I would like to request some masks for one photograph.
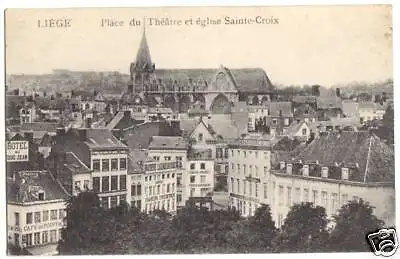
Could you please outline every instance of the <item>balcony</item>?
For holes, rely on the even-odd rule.
[[[246,175],[245,179],[248,181],[253,182],[259,183],[261,182],[259,177],[251,174],[247,174],[249,175]]]
[[[148,172],[153,172],[160,171],[171,170],[175,169],[182,168],[182,162],[180,161],[173,161],[171,162],[154,162],[146,163],[145,166],[145,171]]]

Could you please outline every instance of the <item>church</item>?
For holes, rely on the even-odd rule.
[[[151,58],[150,52],[146,37],[146,33],[144,30],[135,62],[130,64],[130,78],[127,91],[123,94],[122,99],[123,104],[128,105],[147,105],[150,107],[170,107],[174,112],[185,113],[195,105],[214,114],[230,114],[234,103],[241,101],[249,104],[258,105],[270,101],[274,92],[273,86],[265,71],[260,68],[250,68],[230,69],[221,65],[219,68],[212,68],[168,69],[157,69]]]

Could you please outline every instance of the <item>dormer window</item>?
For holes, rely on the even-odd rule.
[[[341,172],[342,176],[342,180],[348,180],[349,178],[349,169],[347,168],[342,168]]]
[[[303,165],[303,176],[309,176],[309,165]]]
[[[321,170],[321,177],[324,178],[328,178],[328,167],[322,167]]]
[[[203,134],[201,133],[199,133],[198,137],[199,141],[203,141]]]
[[[280,169],[284,169],[285,167],[285,163],[286,162],[282,161],[280,163]]]
[[[44,191],[40,191],[38,194],[38,200],[42,201],[45,200],[45,192]]]
[[[287,174],[291,175],[292,173],[292,164],[287,164],[286,169]]]

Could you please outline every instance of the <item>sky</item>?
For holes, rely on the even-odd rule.
[[[81,71],[117,71],[128,74],[130,62],[134,62],[143,30],[143,19],[146,23],[146,33],[152,60],[158,68],[217,68],[221,65],[231,68],[263,68],[273,83],[290,85],[317,84],[328,86],[353,82],[377,82],[393,77],[392,37],[388,36],[392,22],[391,6],[368,5],[370,6],[306,6],[284,7],[240,7],[130,8],[33,9],[8,9],[6,13],[6,74],[38,74],[49,73],[54,69],[65,69]],[[224,24],[226,17],[255,19],[260,16],[266,20],[274,19],[276,24]],[[46,19],[71,19],[71,28],[38,28],[38,19],[43,26]],[[150,18],[181,20],[183,25],[155,26],[148,23]],[[194,23],[198,18],[203,19],[221,20],[221,24],[202,27]],[[101,27],[102,19],[124,21],[124,26],[112,27]],[[128,26],[131,19],[142,22],[140,26]],[[193,18],[194,24],[185,25],[185,21]]]

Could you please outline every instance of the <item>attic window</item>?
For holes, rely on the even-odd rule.
[[[38,193],[38,200],[42,201],[45,200],[45,193],[42,191]]]

